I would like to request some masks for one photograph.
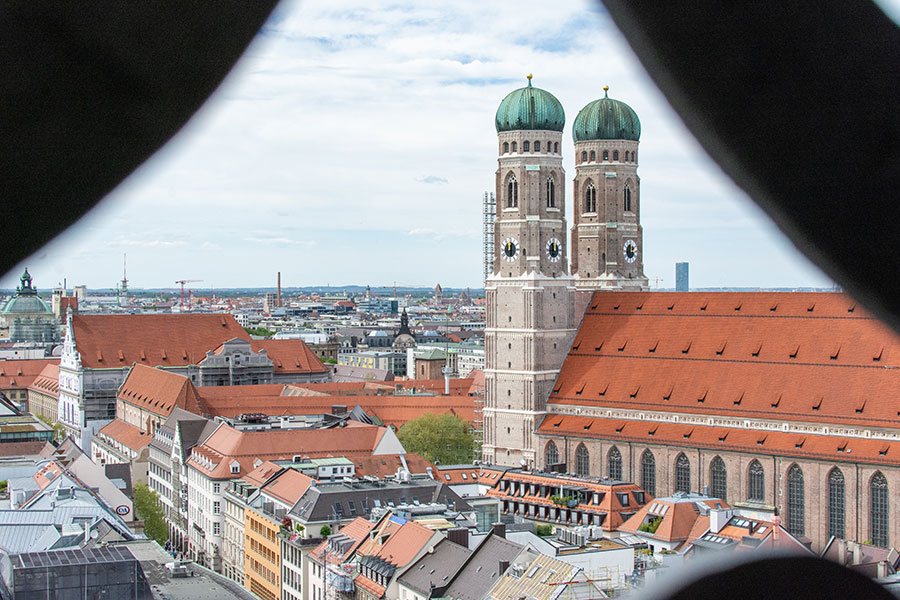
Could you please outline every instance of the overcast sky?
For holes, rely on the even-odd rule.
[[[609,96],[629,103],[642,120],[640,169],[645,271],[654,286],[673,287],[675,261],[690,261],[692,286],[831,286],[831,281],[808,263],[698,146],[653,84],[601,6],[588,2],[515,1],[511,2],[457,1],[452,3],[312,0],[282,3],[228,79],[182,132],[69,231],[0,279],[0,287],[13,287],[26,264],[42,290],[62,282],[109,289],[121,278],[123,253],[128,255],[128,276],[132,287],[174,287],[176,279],[202,279],[194,288],[274,286],[279,269],[285,286],[359,284],[482,287],[481,202],[483,191],[493,190],[497,162],[494,114],[502,98],[534,73],[534,85],[552,92],[565,107],[564,164],[569,181],[574,175],[571,123],[580,109],[610,86]]]

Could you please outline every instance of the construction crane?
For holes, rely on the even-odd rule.
[[[204,280],[176,280],[175,283],[181,284],[181,294],[180,305],[182,312],[184,309],[184,293],[185,289],[184,286],[186,283],[201,282]]]

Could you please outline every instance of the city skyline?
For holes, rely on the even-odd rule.
[[[481,287],[481,195],[493,190],[497,156],[494,111],[507,92],[526,84],[525,74],[534,73],[534,85],[550,91],[563,103],[567,122],[563,137],[567,216],[571,224],[571,179],[575,176],[571,124],[580,109],[610,86],[610,96],[632,105],[642,121],[641,176],[645,271],[653,287],[674,288],[675,262],[691,262],[691,287],[831,287],[831,280],[812,266],[700,149],[651,82],[602,7],[585,1],[568,6],[521,3],[514,12],[476,4],[454,5],[454,12],[414,4],[384,6],[282,2],[228,79],[186,128],[71,229],[0,278],[0,288],[15,288],[23,266],[28,266],[38,288],[49,289],[62,282],[111,289],[122,276],[122,255],[127,252],[129,281],[138,288],[173,288],[177,279],[202,279],[194,288],[272,287],[278,270],[285,287],[332,285],[414,286]]]

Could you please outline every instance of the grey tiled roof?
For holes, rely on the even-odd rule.
[[[427,597],[430,595],[432,588],[446,586],[472,553],[472,551],[447,539],[443,539],[434,547],[433,551],[422,556],[419,560],[412,564],[398,580],[403,585]]]
[[[523,546],[491,534],[477,547],[467,564],[457,574],[446,589],[441,591],[441,596],[453,598],[457,600],[482,600],[493,585],[502,574],[500,570],[500,561],[506,561],[510,563],[523,550]]]

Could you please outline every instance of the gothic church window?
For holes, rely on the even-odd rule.
[[[553,152],[555,153],[559,153],[558,144],[559,143],[554,143],[554,148]]]
[[[804,535],[805,528],[804,501],[804,480],[802,470],[798,465],[794,464],[790,469],[788,473],[788,498],[787,529],[792,535],[799,536]]]
[[[595,162],[596,158],[596,156],[595,151],[591,151],[590,154],[590,162]]]
[[[627,212],[632,212],[631,193],[630,185],[626,183],[624,187],[624,210]]]
[[[613,447],[609,452],[608,457],[608,475],[610,479],[617,480],[622,480],[622,456],[617,447]]]
[[[836,467],[831,470],[828,479],[828,535],[843,538],[845,537],[845,481],[842,472]]]
[[[588,156],[586,151],[583,151],[581,157],[582,162],[587,162],[587,160]]]
[[[556,208],[555,195],[555,185],[552,177],[548,177],[546,185],[547,190],[547,208]]]
[[[764,502],[764,471],[762,466],[757,460],[753,460],[748,469],[748,500],[755,502]]]
[[[589,182],[585,189],[585,211],[583,212],[590,213],[597,211],[596,198],[596,189],[593,184]]]
[[[553,441],[549,441],[545,449],[545,466],[548,466],[556,464],[559,462],[559,454],[558,449],[556,445]]]
[[[613,153],[613,159],[614,161],[618,161],[619,159],[619,151],[617,150],[616,149]]]
[[[676,459],[675,470],[675,479],[676,483],[675,487],[675,491],[679,491],[690,492],[690,464],[689,460],[684,453],[680,453]]]
[[[505,154],[509,152],[509,144],[508,142],[504,142],[503,147],[503,153]]]
[[[523,144],[523,152],[529,152],[530,150],[530,142],[528,141],[524,141]]]
[[[513,141],[515,142],[512,142],[511,147],[512,152],[515,153],[517,152],[517,142]]]
[[[534,151],[536,152],[540,152],[541,146],[541,145],[540,141],[534,141]]]
[[[575,454],[575,474],[585,476],[589,474],[589,454],[587,449],[582,442],[577,448]]]
[[[878,471],[872,478],[870,482],[870,538],[873,545],[881,547],[888,547],[888,528],[889,524],[888,511],[888,484],[886,478]]]
[[[710,484],[712,496],[723,500],[727,500],[727,472],[725,464],[721,457],[716,456],[711,463],[710,468]]]
[[[603,160],[605,161],[609,160],[609,152],[606,150],[604,150],[603,153]]]
[[[650,450],[645,450],[641,458],[641,488],[650,495],[655,496],[656,492],[655,486],[656,482],[655,463],[655,458]]]
[[[510,176],[508,180],[507,191],[507,208],[514,208],[518,206],[518,184],[516,179],[514,176]]]

